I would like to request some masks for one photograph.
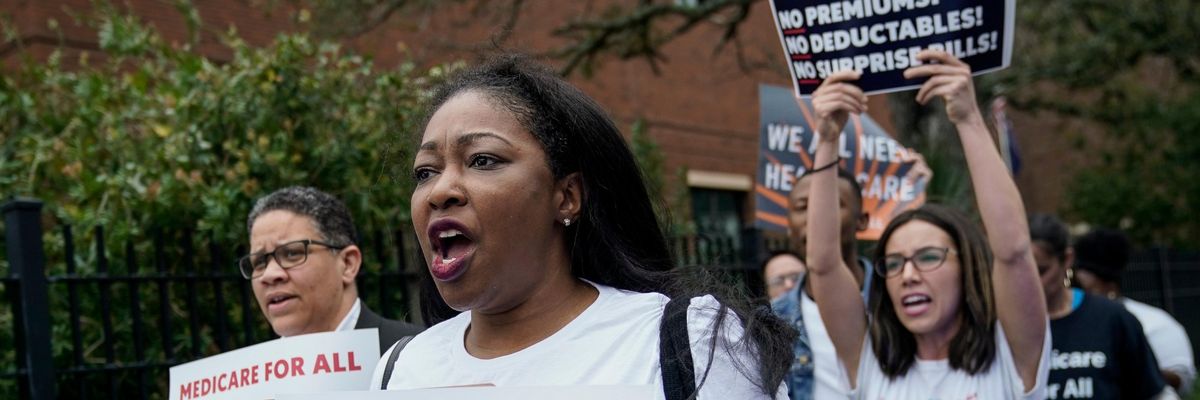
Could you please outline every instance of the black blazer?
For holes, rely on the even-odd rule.
[[[417,325],[401,321],[386,319],[373,312],[366,307],[365,303],[362,302],[358,319],[354,329],[361,329],[378,328],[379,342],[379,350],[381,355],[385,352],[396,342],[403,337],[417,334],[425,329]]]

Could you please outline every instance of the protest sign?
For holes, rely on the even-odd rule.
[[[869,214],[868,228],[858,233],[858,238],[864,240],[876,240],[893,216],[923,204],[928,177],[914,172],[917,153],[894,140],[877,124],[867,116],[852,115],[842,134],[838,149],[841,167],[853,175],[862,188],[863,211]],[[765,230],[786,232],[787,226],[788,198],[795,180],[811,167],[817,139],[814,133],[811,102],[806,99],[804,109],[797,104],[792,92],[782,87],[760,84],[760,155],[756,186],[756,226]]]
[[[856,83],[868,94],[905,90],[917,87],[925,80],[906,80],[902,74],[904,69],[921,64],[914,58],[919,51],[929,48],[945,50],[967,63],[976,75],[1006,68],[1010,63],[1016,0],[771,0],[772,13],[791,74],[795,93],[804,96],[810,95],[826,77],[840,70],[861,70],[864,74]]]
[[[170,368],[170,400],[219,399],[269,399],[281,392],[324,392],[344,390],[362,390],[369,387],[372,373],[380,357],[377,328],[312,334],[279,339],[216,355]]]
[[[474,400],[478,399],[501,400],[537,400],[541,399],[604,400],[616,399],[627,400],[653,400],[661,388],[650,385],[639,385],[635,386],[567,386],[545,387],[465,387],[389,391],[357,392],[337,392],[336,398],[344,400]],[[280,394],[275,400],[324,400],[332,397],[331,394]]]

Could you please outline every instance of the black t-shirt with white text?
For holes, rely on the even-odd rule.
[[[1047,395],[1047,399],[1147,399],[1160,393],[1165,384],[1139,321],[1120,304],[1104,298],[1085,294],[1079,307],[1066,316],[1051,322],[1052,350]]]

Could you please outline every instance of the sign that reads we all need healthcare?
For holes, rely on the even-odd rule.
[[[918,167],[920,155],[894,139],[867,115],[852,115],[841,135],[838,147],[839,167],[852,175],[861,188],[862,210],[868,215],[867,226],[856,235],[859,240],[876,240],[894,216],[924,204],[929,176]],[[760,85],[760,155],[756,186],[756,227],[767,231],[786,232],[789,225],[789,197],[799,177],[812,168],[813,154],[819,139],[813,128],[812,105],[807,99],[800,104],[787,88],[778,86]]]
[[[771,0],[773,16],[790,70],[796,95],[809,96],[827,76],[842,70],[858,70],[864,73],[856,83],[868,94],[898,91],[918,87],[924,80],[908,80],[903,77],[903,70],[921,63],[914,57],[923,49],[935,49],[947,51],[967,63],[976,75],[1005,68],[1010,64],[1016,0]]]

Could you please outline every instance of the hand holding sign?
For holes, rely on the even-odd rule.
[[[917,55],[924,49],[942,50],[961,59],[977,74],[1002,69],[1010,63],[1015,16],[1015,0],[771,0],[772,13],[797,95],[807,96],[813,93],[820,83],[839,71],[854,70],[862,72],[855,85],[870,94],[912,89],[920,86],[923,81],[903,76],[904,69],[921,65],[924,61]]]
[[[916,101],[923,105],[935,97],[942,97],[945,103],[947,115],[951,122],[957,124],[967,122],[970,117],[980,115],[975,97],[970,66],[947,52],[935,50],[926,50],[918,53],[917,58],[923,62],[936,62],[936,64],[928,64],[910,68],[904,71],[905,78],[910,79],[929,77],[921,87],[916,96]]]
[[[861,76],[861,72],[855,71],[841,71],[832,75],[823,82],[814,93],[812,101],[816,118],[816,125],[821,142],[836,142],[846,123],[850,113],[861,114],[867,110],[867,98],[863,91],[853,84],[846,82],[856,80]]]

